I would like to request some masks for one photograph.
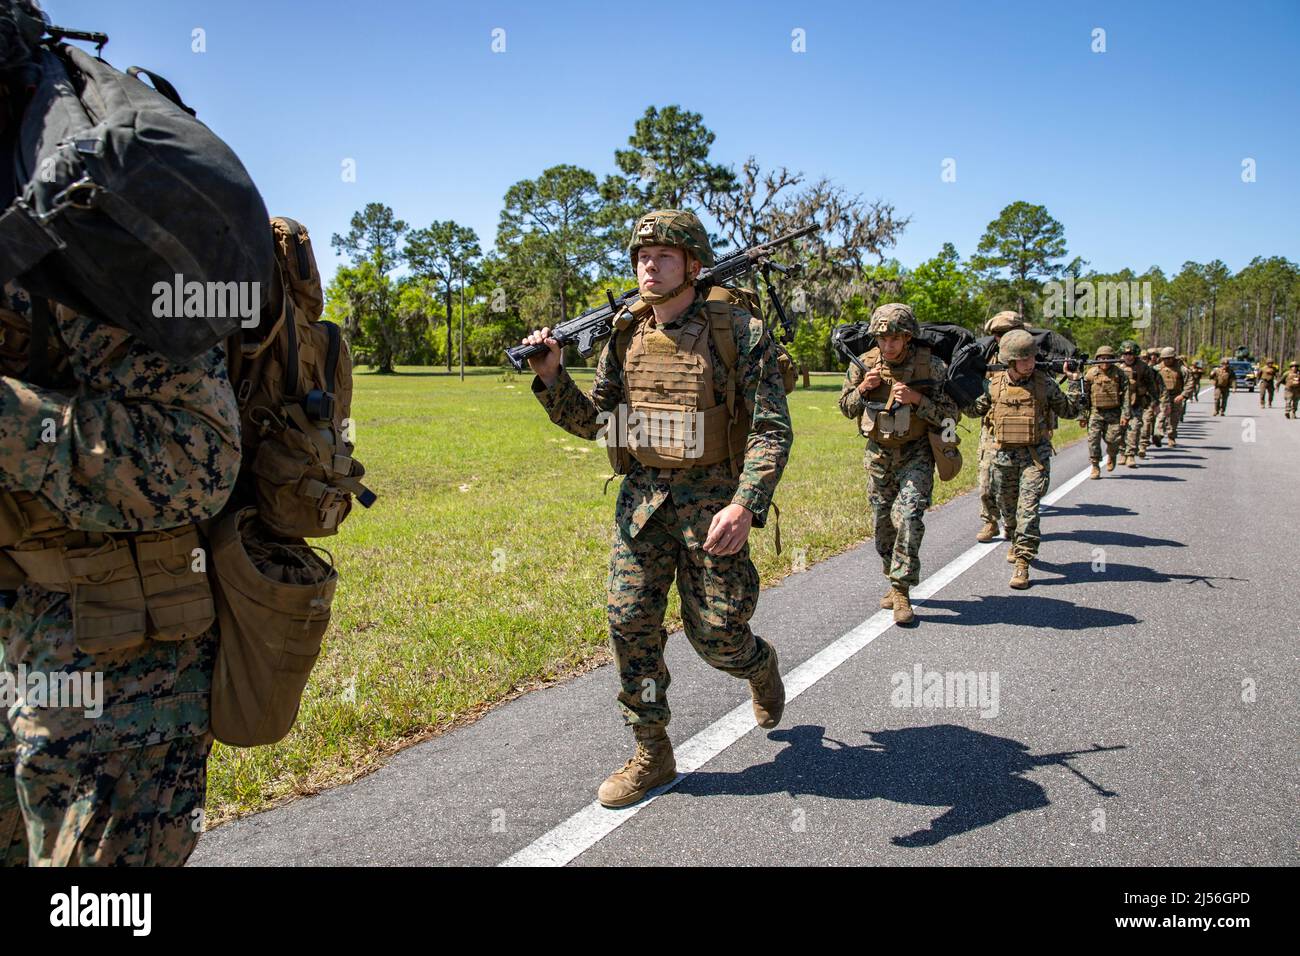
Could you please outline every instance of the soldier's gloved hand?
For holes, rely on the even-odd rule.
[[[521,344],[528,345],[547,344],[549,353],[528,357],[529,366],[547,388],[552,387],[557,379],[561,365],[561,349],[558,342],[550,336],[550,328],[544,328],[539,331],[535,330],[521,340]]]
[[[745,545],[752,525],[753,514],[742,505],[732,503],[719,511],[713,517],[703,549],[706,553],[724,557],[736,553]]]
[[[868,373],[858,387],[858,391],[864,395],[868,392],[878,387],[882,382],[882,378],[878,371],[873,371]]]

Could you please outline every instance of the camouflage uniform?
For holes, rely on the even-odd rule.
[[[145,642],[134,648],[89,655],[74,642],[70,596],[28,583],[0,594],[0,661],[6,671],[50,674],[103,674],[102,715],[87,718],[82,709],[19,703],[0,713],[0,854],[9,865],[182,864],[198,840],[206,788],[206,759],[212,743],[208,725],[209,694],[216,643],[215,627],[198,639]],[[55,381],[59,388],[37,388],[14,376],[12,349],[0,350],[7,374],[0,378],[0,491],[30,493],[78,532],[146,531],[181,527],[216,515],[232,490],[240,457],[237,407],[220,346],[184,366],[172,363],[117,329],[58,307],[51,314],[68,359],[67,374]],[[26,324],[32,306],[24,292],[10,284],[0,305],[8,310],[7,331]],[[49,421],[55,424],[54,441],[42,441]]]
[[[895,588],[906,591],[918,583],[920,575],[919,551],[924,533],[923,517],[931,502],[935,468],[935,459],[928,437],[924,436],[896,448],[887,448],[868,437],[865,456],[870,503],[873,513],[875,546],[882,561],[883,573]],[[911,413],[935,429],[943,429],[958,418],[957,405],[947,394],[939,390],[937,394],[923,396]],[[848,418],[861,420],[867,400],[858,389],[865,376],[856,365],[850,365],[839,401],[840,410]],[[933,354],[930,359],[933,380],[940,381],[946,376],[946,364]],[[910,344],[895,367],[905,365],[911,358],[916,345]]]
[[[1046,415],[1043,414],[1043,438],[1036,446],[995,448],[993,454],[993,485],[1002,519],[1009,529],[1013,528],[1011,558],[1032,561],[1036,556],[1040,543],[1040,502],[1050,485],[1050,460],[1053,453],[1050,435],[1045,429]],[[1060,418],[1071,418],[1080,414],[1083,406],[1082,392],[1078,381],[1071,381],[1069,394],[1064,393],[1052,377],[1041,370],[1035,370],[1032,377],[1023,387],[1032,389],[1037,380],[1041,380],[1045,389],[1047,407]],[[987,390],[966,412],[974,416],[987,416],[993,407],[993,398]]]
[[[752,425],[738,479],[727,462],[686,468],[649,468],[634,459],[619,491],[615,520],[616,533],[606,593],[611,645],[622,683],[618,701],[626,722],[637,727],[665,727],[671,718],[667,695],[670,679],[662,654],[667,635],[662,625],[670,584],[677,579],[685,633],[695,650],[712,666],[737,677],[751,680],[766,670],[773,648],[750,630],[749,622],[757,601],[760,582],[746,543],[735,555],[709,555],[702,548],[714,515],[729,504],[740,504],[753,513],[753,526],[763,527],[774,492],[788,459],[793,435],[775,344],[760,321],[741,308],[733,308],[739,393],[753,406]],[[564,369],[549,389],[536,376],[531,387],[553,422],[581,439],[596,439],[601,428],[597,413],[612,412],[627,401],[620,359],[610,340],[600,357],[590,395],[584,394]],[[708,347],[713,359],[715,398],[725,402],[727,372],[710,337]],[[702,312],[705,299],[698,293],[693,303],[668,328],[675,328]]]
[[[1212,381],[1215,387],[1214,404],[1214,415],[1219,416],[1225,415],[1229,396],[1232,391],[1236,376],[1230,366],[1226,364],[1222,364],[1211,373]]]
[[[1272,407],[1274,401],[1276,382],[1279,372],[1279,368],[1276,362],[1270,361],[1260,367],[1258,378],[1260,389],[1260,407]]]
[[[1295,419],[1297,415],[1297,408],[1300,404],[1300,365],[1293,361],[1289,366],[1283,380],[1285,391],[1284,411],[1286,418]]]
[[[1120,421],[1130,419],[1129,387],[1127,374],[1115,362],[1110,367],[1119,378],[1120,407],[1105,409],[1093,408],[1092,385],[1085,375],[1083,381],[1084,408],[1089,409],[1087,421],[1087,435],[1090,460],[1095,464],[1101,461],[1103,439],[1106,446],[1106,451],[1112,462],[1116,461],[1124,434]]]
[[[997,498],[992,489],[991,470],[995,454],[988,422],[982,419],[978,449],[978,483],[980,503],[980,517],[985,527],[997,525],[999,509]],[[984,331],[987,336],[1000,337],[1010,330],[1026,328],[1023,318],[1014,311],[1006,310],[998,313],[985,323]]]
[[[1177,440],[1177,429],[1185,414],[1186,403],[1194,393],[1196,386],[1194,372],[1187,366],[1176,360],[1177,369],[1182,373],[1183,386],[1180,391],[1171,390],[1165,386],[1159,367],[1154,368],[1160,384],[1159,410],[1156,425],[1157,433],[1174,442]],[[1174,401],[1180,394],[1183,399],[1182,403]],[[1160,366],[1164,366],[1164,356]]]
[[[1149,444],[1150,435],[1146,425],[1149,412],[1152,423],[1161,386],[1155,371],[1138,357],[1131,366],[1123,365],[1124,370],[1130,375],[1130,414],[1124,437],[1123,452],[1128,457],[1136,456],[1144,458]]]

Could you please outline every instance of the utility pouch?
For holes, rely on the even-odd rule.
[[[223,518],[212,531],[211,540],[220,640],[211,694],[211,727],[216,738],[229,745],[243,747],[271,744],[283,738],[293,726],[312,667],[319,656],[337,582],[337,571],[302,540],[279,541],[262,527],[255,508],[244,508]]]
[[[137,562],[149,623],[148,636],[157,640],[176,641],[199,636],[209,629],[215,619],[213,600],[207,573],[193,570],[196,550],[203,553],[197,527],[191,526],[173,531],[143,533],[135,536]]]
[[[143,644],[146,634],[146,606],[137,565],[128,540],[109,538],[100,546],[69,549],[62,556],[70,587],[75,643],[82,652],[93,654],[129,649]]]

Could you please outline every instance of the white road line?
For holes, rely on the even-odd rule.
[[[750,702],[746,701],[674,749],[679,775],[671,782],[651,792],[648,798],[627,808],[612,811],[595,801],[501,863],[500,866],[565,866],[713,758],[756,728]],[[891,611],[878,611],[783,677],[787,704],[852,657],[894,625]],[[1000,545],[992,542],[973,546],[920,583],[910,592],[914,604],[923,603]],[[1084,469],[1042,498],[1042,505],[1052,505],[1088,478],[1091,469]]]

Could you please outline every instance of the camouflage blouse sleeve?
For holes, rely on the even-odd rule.
[[[1063,391],[1055,379],[1050,376],[1045,376],[1047,384],[1046,394],[1048,406],[1060,418],[1075,418],[1082,414],[1083,404],[1083,397],[1081,385],[1081,380],[1070,381],[1068,391]]]
[[[623,374],[621,364],[612,346],[614,341],[612,336],[606,343],[596,368],[593,387],[590,395],[584,394],[571,377],[566,368],[562,367],[555,383],[548,389],[536,375],[531,386],[533,391],[553,422],[577,437],[592,441],[598,436],[601,425],[599,413],[613,411],[624,398]]]
[[[983,418],[991,410],[993,402],[989,390],[989,385],[987,377],[984,382],[982,394],[978,397],[968,406],[962,410],[962,413],[968,417],[977,418]]]
[[[1131,409],[1129,379],[1128,373],[1121,369],[1117,372],[1120,378],[1120,385],[1121,405],[1120,414],[1121,418],[1126,419],[1131,418]]]
[[[922,394],[920,401],[915,407],[915,413],[920,419],[933,427],[940,429],[947,427],[949,423],[955,424],[961,416],[955,401],[940,387],[929,389],[930,395]],[[938,356],[932,355],[930,359],[931,367],[931,378],[936,382],[941,382],[947,379],[947,366]]]
[[[793,430],[775,343],[770,334],[766,333],[760,320],[739,309],[734,309],[733,315],[737,338],[738,355],[746,357],[739,362],[744,370],[738,401],[742,395],[747,406],[752,409],[752,419],[738,487],[731,501],[753,512],[756,526],[763,526],[774,493],[788,460],[793,441]]]
[[[0,377],[0,487],[33,493],[66,519],[71,528],[88,531],[139,531],[177,527],[213,516],[221,509],[233,488],[240,461],[238,408],[220,345],[187,365],[174,364],[118,329],[58,307],[54,316],[79,387],[71,393],[33,386],[15,377]]]
[[[839,400],[839,406],[842,413],[849,419],[856,419],[864,412],[866,399],[858,389],[865,376],[863,372],[854,364],[849,365]]]

